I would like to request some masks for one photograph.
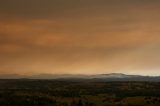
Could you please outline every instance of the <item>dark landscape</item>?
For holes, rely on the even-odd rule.
[[[75,76],[79,78],[74,78],[73,79],[74,75],[70,75],[62,76],[65,78],[47,79],[31,79],[27,78],[19,79],[1,79],[0,82],[0,106],[159,106],[160,104],[160,82],[159,77],[154,77],[136,76],[120,74],[107,74],[105,75],[97,75],[93,77],[93,76],[90,76],[90,78],[85,78],[81,76],[83,75],[77,75]],[[101,77],[103,76],[103,78],[99,78]]]

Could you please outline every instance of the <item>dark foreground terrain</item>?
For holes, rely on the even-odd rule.
[[[92,80],[77,80],[73,79],[67,80],[31,80],[27,79],[11,80],[7,79],[9,80],[0,80],[0,106],[160,106],[160,82],[133,82],[135,81],[127,82],[128,81],[122,82],[117,82],[113,81],[107,82]]]

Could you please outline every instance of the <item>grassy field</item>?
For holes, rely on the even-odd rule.
[[[21,79],[17,80],[0,80],[0,106],[160,106],[160,82],[107,82],[102,82],[94,80],[95,81],[87,80],[62,80],[36,80]]]

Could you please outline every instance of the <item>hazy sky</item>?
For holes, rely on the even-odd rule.
[[[0,0],[0,74],[39,74],[43,73],[68,74],[93,74],[118,73],[152,75],[160,75],[160,0]]]

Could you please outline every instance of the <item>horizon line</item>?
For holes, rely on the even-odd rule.
[[[32,74],[22,74],[14,73],[10,74],[4,73],[5,74],[0,74],[1,75],[13,75],[24,76],[28,77],[26,76],[32,76],[45,75],[76,75],[74,76],[79,75],[91,76],[98,75],[104,75],[117,74],[129,75],[138,76],[144,76],[148,77],[146,76],[151,77],[156,77],[160,76],[160,75],[150,75],[138,74],[134,74],[120,73],[104,73],[92,74],[88,74],[76,73],[78,74],[74,73],[75,74],[67,73],[60,73],[62,74],[58,73],[46,73]]]

